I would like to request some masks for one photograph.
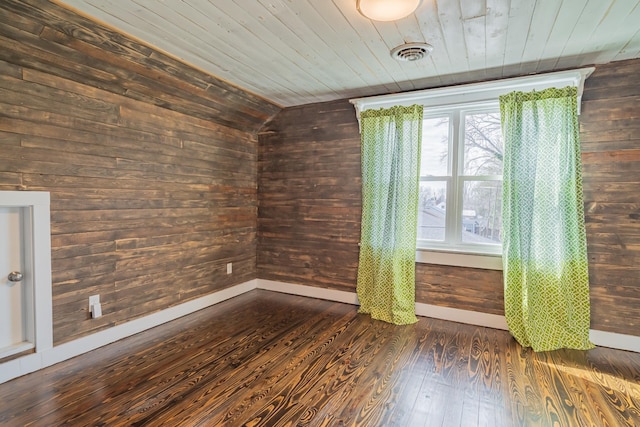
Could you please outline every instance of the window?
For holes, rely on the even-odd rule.
[[[501,228],[502,158],[503,150],[499,110],[497,103],[487,103],[482,105],[464,104],[446,108],[425,109],[424,113],[420,185],[420,196],[418,210],[418,248],[423,248],[481,254],[499,254],[501,250],[500,232]]]
[[[441,88],[355,99],[351,99],[359,118],[359,112],[371,108],[388,108],[394,105],[420,104],[424,106],[423,136],[417,248],[416,260],[420,262],[481,268],[502,269],[501,248],[502,138],[498,103],[500,95],[515,91],[541,90],[552,87],[576,86],[580,100],[584,80],[593,72],[594,68],[580,69]]]

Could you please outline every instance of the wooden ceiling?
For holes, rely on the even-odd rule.
[[[94,18],[188,63],[284,107],[338,99],[404,91],[563,69],[640,57],[640,0],[423,0],[416,13],[396,22],[372,22],[358,13],[352,0],[56,0],[61,4]],[[429,58],[414,62],[398,62],[389,56],[390,49],[407,42],[428,42],[435,48]]]

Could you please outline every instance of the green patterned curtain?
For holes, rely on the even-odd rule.
[[[561,348],[588,349],[593,347],[589,340],[590,311],[588,271],[583,205],[576,87],[569,87],[562,89],[555,88],[529,93],[515,92],[499,97],[505,149],[503,179],[503,255],[505,290],[505,314],[510,331],[519,343],[536,351],[547,351]]]
[[[409,324],[417,321],[415,314],[415,262],[420,156],[423,107],[415,105],[410,107],[393,107],[389,109],[367,110],[361,113],[362,165],[362,211],[361,240],[357,284],[357,292],[360,304],[359,312],[370,314],[372,318],[396,324]]]

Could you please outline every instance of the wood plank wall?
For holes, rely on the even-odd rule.
[[[361,208],[360,138],[353,108],[347,101],[338,101],[284,109],[259,135],[260,146],[258,159],[259,191],[258,221],[259,225],[258,261],[260,278],[303,284],[347,291],[354,291],[358,256]]]
[[[284,109],[260,133],[259,165],[258,277],[346,291],[355,291],[355,284],[360,228],[360,137],[353,107],[346,100]],[[640,335],[640,89],[636,79],[640,72],[640,59],[599,66],[586,82],[581,119],[585,200],[592,302],[592,328],[632,335]],[[418,302],[503,315],[502,273],[498,271],[419,264],[417,265],[416,294]]]
[[[257,130],[280,108],[192,68],[65,9],[43,0],[0,1],[0,190],[34,190],[51,192],[54,343],[58,344],[256,277],[257,165]],[[100,293],[104,317],[91,321],[88,311],[88,296]],[[233,262],[233,274],[226,275],[226,262]]]
[[[584,193],[592,308],[592,324],[593,328],[639,336],[640,332],[640,88],[638,77],[640,73],[640,59],[598,66],[593,75],[586,80],[580,119]]]

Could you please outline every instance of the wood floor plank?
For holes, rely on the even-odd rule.
[[[256,290],[24,377],[0,385],[0,425],[9,426],[338,426],[424,427],[511,426],[640,426],[640,354],[601,348],[584,352],[564,350],[539,354],[520,347],[507,332],[424,318],[414,325],[393,326],[357,313],[355,306],[314,299]]]
[[[430,343],[432,338],[432,334],[424,333],[418,334],[414,328],[411,328],[411,343],[413,343],[413,348],[410,356],[406,362],[405,366],[401,367],[401,376],[396,383],[396,387],[393,393],[386,403],[395,408],[393,412],[387,411],[381,419],[381,425],[392,427],[402,427],[407,425],[412,414],[417,401],[422,384],[428,374],[428,364],[421,361],[426,357],[426,348]]]

